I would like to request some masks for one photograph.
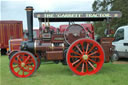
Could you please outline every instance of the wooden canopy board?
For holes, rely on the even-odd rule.
[[[75,12],[36,12],[34,13],[34,17],[39,19],[40,22],[45,22],[46,18],[47,20],[48,18],[49,22],[61,22],[76,21],[102,21],[108,19],[114,18],[118,18],[122,16],[122,13],[120,11],[116,11],[104,12],[88,12],[84,11],[78,12],[73,11]]]

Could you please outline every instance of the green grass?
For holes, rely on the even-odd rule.
[[[26,78],[18,78],[13,75],[10,71],[8,65],[9,67],[9,61],[7,56],[0,56],[0,78],[1,76],[0,81],[1,85],[128,85],[128,64],[116,64],[108,63],[104,64],[103,68],[97,74],[89,76],[74,76],[72,72],[69,70],[68,66],[64,66],[60,64],[42,64],[38,70],[30,77]]]

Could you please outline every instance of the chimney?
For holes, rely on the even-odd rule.
[[[27,20],[28,32],[28,39],[29,41],[33,41],[33,10],[34,10],[32,6],[27,6],[25,10],[26,10],[27,16]]]

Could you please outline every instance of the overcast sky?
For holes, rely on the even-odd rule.
[[[54,11],[92,11],[92,2],[93,4],[94,0],[0,0],[0,14],[1,18],[0,16],[1,19],[0,20],[19,20],[23,21],[23,26],[24,28],[28,27],[25,25],[27,25],[26,18],[26,11],[24,10],[26,6],[33,6],[35,10],[33,11],[36,12],[44,12],[45,10]],[[66,24],[64,23],[52,23],[50,24],[56,27],[57,27],[61,24]],[[34,27],[38,27],[38,20],[36,19],[34,19]]]

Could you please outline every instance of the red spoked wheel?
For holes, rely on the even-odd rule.
[[[80,39],[71,44],[68,50],[67,55],[67,63],[69,66],[69,67],[75,74],[83,76],[81,75],[89,75],[97,73],[102,67],[104,62],[104,53],[102,48],[96,41],[89,39],[82,39],[84,38]]]
[[[12,57],[10,60],[10,62],[9,66],[11,71],[14,75],[18,77],[23,78],[30,76],[36,71],[37,67],[37,60],[33,54],[29,52],[25,51],[22,51],[18,52],[13,56]]]

